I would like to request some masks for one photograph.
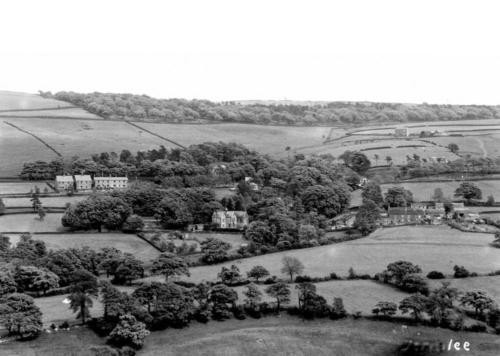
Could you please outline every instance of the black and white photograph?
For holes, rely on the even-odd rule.
[[[0,356],[499,356],[500,349],[500,3],[492,0],[376,0],[177,0],[8,0],[0,2],[0,337]]]

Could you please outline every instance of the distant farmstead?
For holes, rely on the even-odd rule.
[[[94,177],[94,181],[96,189],[104,190],[109,189],[116,189],[127,188],[128,184],[128,178],[126,177]]]
[[[236,229],[240,230],[245,228],[248,224],[249,219],[248,218],[248,214],[244,211],[215,211],[212,216],[212,223],[216,225],[219,229]]]

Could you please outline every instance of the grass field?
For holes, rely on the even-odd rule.
[[[102,120],[104,119],[81,108],[67,107],[69,108],[64,108],[49,110],[47,109],[35,111],[16,111],[0,112],[0,118],[7,120],[12,117],[27,117],[27,116],[35,118],[42,117],[40,118],[51,117],[71,118],[90,119],[95,119]]]
[[[4,215],[0,216],[0,232],[51,232],[64,231],[64,228],[61,224],[62,213],[52,213],[46,215],[43,221],[40,221],[37,214],[18,214]]]
[[[408,182],[393,184],[385,184],[381,185],[384,194],[390,186],[401,186],[411,191],[415,200],[420,201],[430,201],[436,188],[441,188],[445,198],[455,199],[454,194],[455,191],[461,183],[460,181],[449,181],[445,182]],[[500,201],[500,180],[481,180],[472,182],[482,190],[482,200],[486,200],[489,195],[493,195],[496,201]]]
[[[66,157],[77,155],[82,157],[105,151],[119,151],[124,148],[133,151],[150,149],[162,145],[172,148],[172,144],[128,124],[124,122],[115,121],[46,119],[10,118],[8,121],[23,129],[34,133]],[[287,156],[286,146],[293,148],[321,143],[329,133],[330,127],[283,127],[237,124],[194,125],[172,124],[159,124],[139,123],[145,128],[182,144],[187,145],[211,141],[237,142],[264,153],[282,156]],[[30,136],[2,123],[2,132],[5,125],[5,139],[1,138],[0,151],[0,176],[15,176],[20,172],[23,162],[37,160],[49,160],[55,158],[55,154]]]
[[[15,92],[5,91],[0,91],[0,110],[18,110],[29,109],[52,108],[65,107],[72,106],[72,104],[65,102],[53,99],[49,99],[43,98],[36,94],[32,94]]]
[[[221,322],[210,322],[206,324],[193,323],[186,329],[169,329],[152,333],[147,337],[144,348],[136,354],[140,356],[161,356],[165,355],[186,356],[265,356],[269,355],[284,356],[292,355],[297,356],[395,356],[398,348],[404,341],[410,338],[414,340],[448,343],[450,339],[471,342],[471,351],[452,352],[456,356],[470,355],[497,356],[500,345],[498,336],[481,333],[454,332],[446,329],[425,327],[412,327],[402,328],[400,324],[378,321],[348,319],[335,321],[325,320],[303,321],[298,318],[283,315],[279,317],[268,317],[260,319],[232,320]],[[37,340],[26,342],[12,342],[1,346],[8,356],[91,356],[89,349],[91,345],[103,345],[106,339],[98,337],[87,328],[41,335]]]
[[[65,207],[67,203],[76,203],[80,201],[85,200],[89,196],[79,195],[72,196],[55,196],[41,197],[40,200],[43,207]],[[12,207],[31,207],[32,203],[29,197],[18,197],[14,198],[2,198],[4,203],[7,208]]]
[[[339,281],[332,281],[316,283],[317,293],[324,297],[330,305],[335,297],[340,297],[344,300],[344,305],[348,313],[354,313],[359,311],[364,315],[371,315],[371,311],[377,302],[382,301],[389,301],[397,303],[409,295],[389,286],[378,283],[368,280],[341,280]],[[291,301],[290,305],[298,305],[298,299],[297,292],[295,288],[296,284],[291,284]],[[262,300],[268,302],[275,302],[274,298],[270,298],[264,291],[267,285],[258,285],[263,293]],[[238,291],[239,299],[239,303],[243,303],[246,297],[242,292],[246,290],[245,286],[233,288]]]
[[[30,181],[32,182],[24,181],[17,182],[0,182],[0,194],[11,194],[22,193],[29,194],[30,191],[35,189],[35,185],[39,187],[42,192],[45,187],[49,188],[49,192],[52,191],[46,183],[42,181]],[[4,204],[7,198],[3,198]]]
[[[57,158],[58,156],[39,141],[28,135],[4,123],[3,120],[0,120],[0,176],[16,176],[20,173],[24,163],[36,160],[42,160],[49,161]]]
[[[161,253],[160,252],[134,234],[116,233],[70,233],[66,234],[42,234],[34,235],[33,238],[44,241],[48,249],[55,249],[79,247],[87,246],[95,250],[105,247],[113,247],[125,252],[130,253],[142,261],[148,264]],[[18,241],[18,236],[7,234],[10,238],[12,245]]]
[[[435,269],[447,274],[451,273],[455,264],[463,265],[470,270],[479,273],[486,273],[500,269],[500,250],[488,245],[493,239],[492,234],[470,233],[465,233],[450,229],[446,226],[419,226],[415,227],[399,227],[382,229],[377,231],[368,237],[352,241],[311,248],[287,251],[248,258],[216,265],[191,268],[191,281],[214,280],[223,265],[228,266],[235,263],[243,274],[256,265],[261,265],[268,269],[272,275],[283,276],[280,271],[283,256],[293,256],[301,260],[305,267],[303,274],[311,276],[325,276],[332,272],[336,273],[341,276],[346,276],[349,268],[353,267],[356,272],[362,274],[367,273],[373,275],[384,270],[389,263],[399,260],[406,260],[419,265],[425,273]]]
[[[328,153],[333,155],[334,157],[338,157],[348,150],[355,151],[362,151],[370,160],[372,165],[374,166],[387,164],[385,158],[390,155],[393,164],[398,165],[406,163],[406,155],[412,156],[416,154],[423,158],[429,159],[433,157],[438,157],[450,160],[454,160],[460,157],[448,151],[448,149],[425,142],[417,140],[397,140],[389,138],[383,141],[378,137],[368,137],[368,139],[376,139],[375,141],[367,143],[356,143],[352,137],[331,143],[300,149],[299,152],[306,154],[324,154]],[[399,146],[417,145],[422,147],[401,147]],[[354,137],[360,139],[365,139],[365,137]],[[391,147],[389,148],[381,148],[383,147]]]
[[[469,291],[480,290],[485,292],[496,301],[499,306],[500,304],[500,276],[488,276],[484,277],[465,278],[457,279],[433,280],[429,280],[429,285],[432,287],[439,287],[443,281],[451,282],[450,283],[451,286],[457,288],[460,292]]]

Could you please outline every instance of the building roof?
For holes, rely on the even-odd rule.
[[[394,208],[389,208],[388,212],[390,216],[391,215],[423,215],[425,214],[424,210],[420,209],[407,208],[403,207],[396,207]]]
[[[117,180],[127,180],[128,182],[128,177],[94,177],[94,180],[96,181],[100,181]]]
[[[75,175],[75,180],[80,181],[90,181],[92,180],[90,175]]]
[[[68,175],[69,176],[56,176],[56,181],[61,182],[73,182],[73,177]]]
[[[218,216],[221,217],[224,215],[228,216],[232,215],[237,216],[247,216],[247,215],[246,211],[229,211],[217,210],[219,211],[214,211],[214,213],[213,214]]]

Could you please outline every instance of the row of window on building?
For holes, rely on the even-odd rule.
[[[56,176],[56,188],[59,190],[66,190],[72,188],[81,191],[90,190],[94,188],[100,190],[114,189],[118,189],[127,188],[128,184],[128,177],[93,177],[89,175],[65,175],[63,176]]]

